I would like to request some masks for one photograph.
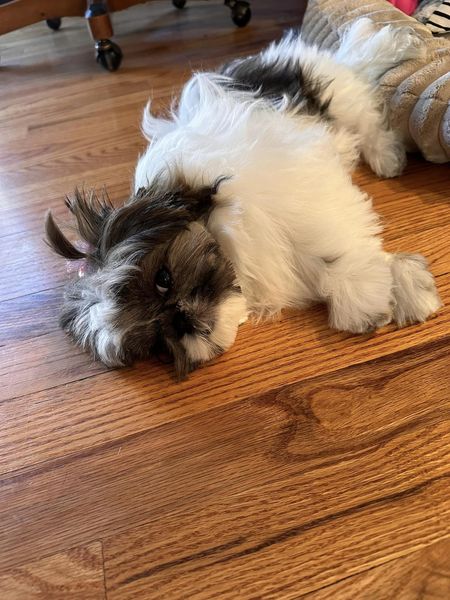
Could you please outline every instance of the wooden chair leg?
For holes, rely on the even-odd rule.
[[[98,63],[107,70],[114,71],[119,68],[122,58],[122,53],[120,47],[109,39],[113,34],[113,29],[105,0],[95,1],[97,0],[88,0],[85,16],[87,20],[91,36],[95,43],[96,57]]]
[[[93,40],[97,42],[97,41],[109,39],[113,34],[113,29],[107,7],[105,1],[88,0],[85,16],[88,22],[88,26]]]

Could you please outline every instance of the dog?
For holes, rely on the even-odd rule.
[[[424,53],[410,28],[377,27],[367,18],[357,20],[344,34],[339,49],[333,54],[305,44],[297,31],[291,31],[257,55],[232,61],[216,72],[195,73],[183,90],[177,106],[166,119],[153,116],[148,105],[143,118],[143,131],[150,144],[137,163],[132,197],[122,206],[115,209],[107,199],[78,192],[66,202],[87,248],[81,249],[68,240],[49,213],[46,220],[47,241],[65,259],[85,261],[85,275],[68,285],[61,317],[62,328],[108,366],[120,366],[162,352],[171,354],[178,379],[232,347],[240,323],[250,315],[257,320],[274,315],[288,307],[302,308],[313,302],[327,303],[331,328],[361,335],[394,321],[399,326],[424,321],[442,305],[425,259],[419,254],[389,254],[382,250],[381,225],[368,196],[352,183],[351,173],[361,155],[379,177],[395,177],[401,174],[406,161],[404,145],[389,124],[376,92],[377,81],[389,68]]]

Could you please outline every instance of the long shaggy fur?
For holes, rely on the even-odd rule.
[[[178,105],[167,118],[154,117],[147,106],[141,127],[150,144],[138,163],[135,175],[135,198],[119,210],[91,202],[88,207],[78,200],[69,206],[77,218],[80,234],[95,247],[92,257],[101,264],[91,280],[76,284],[78,309],[69,293],[66,327],[78,341],[94,349],[102,359],[113,365],[127,356],[139,356],[161,340],[174,355],[179,375],[227,349],[233,343],[238,323],[249,313],[258,319],[272,315],[287,307],[302,307],[311,302],[322,301],[328,304],[331,327],[361,334],[394,320],[400,325],[425,319],[441,306],[432,277],[421,258],[386,254],[382,248],[381,227],[369,197],[352,183],[351,171],[361,155],[380,177],[399,176],[406,161],[403,146],[387,122],[375,91],[376,80],[394,64],[423,54],[411,30],[386,27],[378,31],[369,19],[360,19],[345,33],[340,48],[334,55],[305,45],[296,31],[257,55],[234,61],[216,73],[196,73],[183,89]],[[51,218],[48,222],[48,236],[58,252],[75,259],[78,251],[62,238]],[[171,295],[157,302],[153,291],[172,278]],[[184,326],[176,336],[173,323]],[[115,285],[122,293],[111,292]]]

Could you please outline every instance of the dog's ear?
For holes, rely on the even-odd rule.
[[[46,240],[49,245],[56,253],[65,258],[76,260],[89,257],[92,258],[99,243],[105,223],[108,218],[112,213],[114,209],[105,191],[100,199],[93,190],[87,194],[83,191],[76,189],[72,197],[66,197],[66,205],[74,216],[77,223],[77,228],[80,236],[87,246],[89,250],[83,251],[72,244],[62,232],[54,220],[50,210],[47,214],[45,223]]]
[[[180,181],[180,186],[175,197],[177,203],[185,208],[192,216],[192,220],[196,220],[205,216],[212,210],[214,203],[214,197],[217,193],[222,182],[230,178],[226,176],[222,176],[217,179],[210,185],[205,185],[198,187],[193,187],[184,181]]]
[[[147,251],[149,246],[154,246],[168,241],[177,233],[186,227],[192,219],[190,215],[183,206],[169,201],[164,196],[151,198],[147,192],[135,195],[131,201],[114,211],[103,227],[99,247],[99,253],[101,257],[105,257],[111,249],[126,240],[129,249],[139,253],[141,249]]]
[[[80,235],[91,247],[96,248],[99,242],[105,222],[114,210],[105,190],[100,198],[93,190],[87,193],[76,188],[72,197],[66,197],[66,205],[75,217]]]
[[[218,178],[210,185],[193,185],[187,181],[182,172],[174,172],[166,185],[158,183],[148,188],[142,187],[137,190],[132,203],[140,200],[144,202],[147,200],[153,202],[155,198],[168,208],[175,208],[184,210],[189,221],[194,221],[207,216],[212,209],[214,204],[214,197],[218,192],[221,183],[230,178],[227,176],[222,176]]]
[[[46,217],[45,223],[46,241],[51,248],[58,254],[64,258],[75,260],[81,259],[86,257],[86,254],[74,246],[64,235],[56,224],[50,211],[48,211]]]

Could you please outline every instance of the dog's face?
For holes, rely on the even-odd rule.
[[[183,378],[198,365],[224,352],[234,341],[239,323],[245,312],[245,302],[238,286],[233,268],[203,223],[217,187],[203,188],[194,192],[182,186],[168,192],[155,188],[141,191],[121,208],[115,209],[105,200],[101,201],[92,195],[88,198],[78,192],[67,205],[76,218],[80,236],[89,244],[89,251],[83,253],[71,244],[58,228],[49,213],[46,224],[47,239],[56,252],[68,259],[83,259],[86,263],[85,275],[67,286],[61,318],[62,327],[84,348],[89,349],[108,366],[119,366],[162,352],[173,356],[177,378]]]

